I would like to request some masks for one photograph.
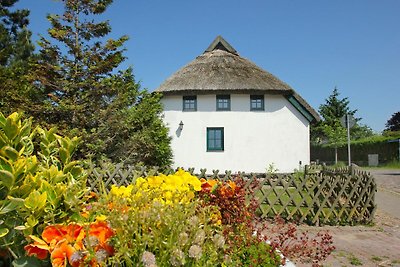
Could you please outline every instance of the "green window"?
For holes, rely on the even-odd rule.
[[[230,109],[230,95],[217,95],[216,98],[216,110],[219,111],[229,111]]]
[[[260,110],[264,110],[264,95],[251,95],[250,98],[250,110],[254,110],[255,111]]]
[[[207,151],[224,151],[224,128],[222,127],[215,127],[211,128],[207,128]]]
[[[183,111],[196,111],[197,109],[197,97],[195,96],[183,96]]]

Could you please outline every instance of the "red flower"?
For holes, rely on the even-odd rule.
[[[48,254],[48,250],[46,249],[41,248],[41,245],[35,242],[35,243],[27,245],[24,248],[29,256],[34,256],[41,260],[42,260],[46,259]]]

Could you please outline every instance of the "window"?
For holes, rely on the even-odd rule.
[[[207,128],[207,151],[224,151],[224,128],[218,127],[220,128]]]
[[[183,96],[183,111],[196,111],[197,109],[197,97],[195,96]]]
[[[264,95],[251,95],[250,98],[250,110],[264,110]]]
[[[216,110],[225,111],[229,111],[230,109],[230,95],[217,95],[216,98]]]

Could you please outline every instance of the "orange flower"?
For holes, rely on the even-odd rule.
[[[57,244],[57,245],[54,249],[51,254],[52,266],[55,267],[62,267],[66,266],[66,260],[68,260],[70,264],[74,267],[79,267],[80,263],[80,261],[71,261],[71,259],[72,255],[77,251],[66,241],[62,241],[62,242]]]
[[[218,184],[218,180],[215,179],[207,180],[203,178],[200,179],[200,180],[202,184],[201,187],[202,187],[202,191],[208,192],[212,192]]]
[[[113,230],[109,227],[107,223],[103,221],[98,221],[90,225],[88,235],[97,237],[98,241],[99,241],[99,245],[98,249],[101,248],[105,249],[110,256],[114,253],[113,247],[108,244],[108,242],[109,238],[113,236],[114,234]]]
[[[230,180],[230,181],[227,182],[227,186],[228,184],[230,188],[231,188],[234,192],[237,186],[235,182]]]
[[[82,226],[75,224],[71,224],[66,226],[65,225],[61,225],[47,226],[44,230],[42,234],[42,238],[48,243],[52,244],[56,244],[60,241],[65,239],[69,241],[76,241],[80,234],[81,234]]]
[[[34,236],[30,236],[34,243],[24,247],[28,255],[33,255],[42,260],[46,258],[50,251],[52,266],[55,267],[64,267],[68,263],[73,267],[80,267],[87,258],[85,254],[87,250],[83,241],[87,238],[89,243],[92,237],[96,240],[92,248],[97,252],[102,249],[105,253],[105,257],[114,253],[114,250],[112,246],[107,243],[114,234],[113,230],[103,221],[97,221],[84,228],[83,226],[74,223],[67,225],[57,225],[47,226],[42,233],[43,240]],[[99,266],[95,259],[90,260],[90,266]]]

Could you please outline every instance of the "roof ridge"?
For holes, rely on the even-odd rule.
[[[209,46],[205,51],[204,53],[206,52],[210,52],[217,49],[226,51],[233,54],[238,55],[238,53],[224,38],[220,35],[218,35]]]

